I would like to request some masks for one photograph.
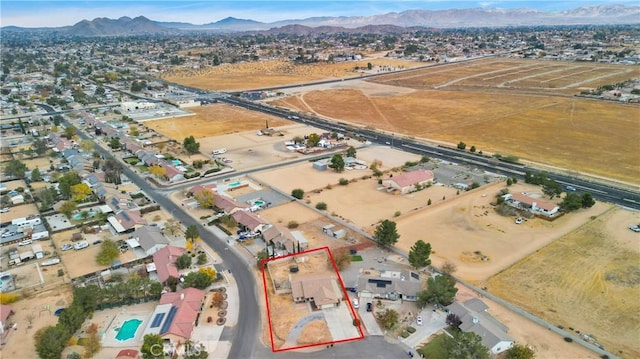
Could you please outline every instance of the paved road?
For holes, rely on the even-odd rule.
[[[411,348],[416,348],[419,344],[427,339],[441,329],[446,328],[446,314],[441,311],[433,311],[431,307],[427,307],[418,314],[423,318],[423,324],[418,326],[416,322],[410,324],[416,329],[416,332],[412,334],[408,337],[402,340],[402,342]]]
[[[246,343],[256,343],[258,339],[258,332],[260,328],[260,313],[258,305],[256,292],[257,284],[254,277],[247,264],[235,251],[227,250],[226,241],[207,230],[199,223],[191,218],[181,207],[173,203],[166,197],[155,191],[153,187],[144,179],[124,165],[122,170],[127,177],[150,197],[166,210],[172,213],[173,217],[185,225],[196,225],[203,241],[219,254],[223,261],[223,268],[231,270],[238,285],[238,296],[240,305],[242,309],[239,313],[238,322],[234,329],[233,338],[242,338],[242,340],[234,340],[228,358],[253,358],[254,345],[246,345]],[[95,150],[105,157],[111,157],[111,153],[99,146],[95,146]],[[86,140],[92,140],[83,132],[76,128],[79,137]],[[75,127],[66,120],[65,126]]]
[[[274,353],[269,349],[260,346],[252,358],[268,359],[317,359],[338,358],[353,359],[359,358],[374,359],[408,358],[404,346],[400,346],[398,341],[390,341],[381,336],[369,336],[362,340],[334,344],[334,347],[328,348],[321,348],[317,351],[308,353],[297,351],[289,351]]]

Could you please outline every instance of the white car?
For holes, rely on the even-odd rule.
[[[217,149],[213,151],[213,155],[218,155],[223,154],[227,152],[227,149],[225,148],[219,148],[221,149]]]
[[[6,213],[10,211],[10,208],[9,207],[5,207],[5,208],[0,209],[0,213]]]
[[[26,239],[28,240],[24,240],[17,245],[21,246],[25,246],[33,243],[34,242],[30,239]]]
[[[352,300],[353,308],[358,309],[359,307],[359,300],[356,298],[355,298]]]
[[[522,217],[518,217],[515,221],[516,224],[521,224],[523,222],[523,218]]]
[[[60,247],[61,251],[67,251],[73,248],[73,246],[72,245],[67,243],[68,244],[64,244]]]
[[[423,324],[423,320],[421,316],[417,316],[416,320],[416,324],[420,326]]]

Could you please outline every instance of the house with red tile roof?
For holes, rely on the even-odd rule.
[[[134,230],[136,228],[147,224],[146,220],[142,218],[139,211],[124,210],[119,212],[114,216],[107,217],[107,220],[118,233],[122,233]]]
[[[165,341],[169,341],[172,345],[176,345],[190,339],[199,314],[203,306],[206,292],[195,288],[185,288],[174,293],[170,292],[163,294],[153,314],[144,331],[144,335],[151,334],[156,334],[161,336]]]
[[[195,186],[188,190],[191,195],[194,195],[199,192],[205,190],[207,190],[215,193],[217,190],[217,184],[213,183],[209,184],[200,184]]]
[[[319,309],[329,308],[339,305],[340,301],[342,297],[340,288],[335,279],[328,275],[294,275],[290,275],[291,291],[294,302],[298,303],[305,302],[310,302]]]
[[[253,212],[241,210],[242,211],[237,211],[232,214],[232,217],[241,227],[253,232],[261,231],[268,223]]]
[[[399,191],[402,194],[410,193],[416,190],[418,186],[423,187],[430,185],[434,180],[434,176],[433,172],[426,170],[416,170],[414,171],[406,172],[389,178],[382,181],[382,185],[390,189]]]
[[[159,282],[164,283],[169,279],[169,277],[179,278],[179,272],[175,263],[178,257],[182,255],[185,251],[184,248],[172,246],[165,246],[153,254],[153,260],[157,276]]]
[[[248,205],[239,203],[232,198],[218,193],[214,193],[214,207],[223,212],[227,214],[232,214],[239,210],[245,209],[249,207]]]
[[[163,169],[164,168],[165,172],[165,176],[169,181],[170,182],[176,182],[184,179],[184,175],[183,172],[174,166],[166,164],[162,164]]]

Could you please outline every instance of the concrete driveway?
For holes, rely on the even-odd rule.
[[[325,309],[323,310],[327,325],[334,341],[355,338],[359,337],[360,335],[357,329],[353,324],[353,319],[349,310],[347,303],[341,302],[339,306]]]
[[[411,325],[417,330],[407,338],[402,339],[402,342],[411,348],[415,348],[415,347],[440,330],[446,327],[446,318],[447,314],[445,312],[437,311],[434,312],[431,307],[427,307],[418,314],[423,317],[423,324],[419,326],[414,321]]]
[[[360,307],[358,311],[363,324],[365,327],[369,335],[376,335],[383,336],[384,334],[382,330],[378,324],[374,316],[374,312],[366,312],[366,306],[367,300],[361,299],[360,303]],[[375,303],[373,306],[375,312]]]

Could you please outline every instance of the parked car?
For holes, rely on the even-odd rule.
[[[84,241],[78,242],[74,245],[74,249],[76,250],[80,250],[88,247],[89,245],[89,244],[86,240]]]
[[[521,224],[523,222],[523,218],[522,217],[518,217],[517,219],[516,217],[515,223],[517,224]]]
[[[423,324],[423,318],[421,316],[417,316],[416,320],[416,324],[420,326]]]
[[[359,307],[359,302],[358,298],[354,298],[352,301],[353,307],[356,309],[360,308]]]
[[[638,225],[633,225],[629,227],[629,229],[635,232],[640,232],[640,226]]]
[[[91,243],[94,245],[97,245],[103,242],[101,241],[103,240],[97,240]]]
[[[6,232],[1,235],[2,238],[5,238],[13,236],[17,234],[17,232]]]
[[[72,245],[67,243],[68,244],[64,244],[60,247],[61,251],[67,251],[73,248],[73,246]]]
[[[355,249],[350,249],[349,252],[351,255],[355,255],[357,254],[357,250]]]
[[[17,245],[21,246],[25,246],[33,243],[34,242],[30,239],[25,240],[22,241]]]
[[[10,211],[10,208],[9,207],[5,207],[1,209],[0,208],[0,213],[6,213]]]
[[[576,190],[576,188],[572,186],[567,186],[565,187],[566,191],[568,191],[575,192]]]
[[[370,302],[368,302],[366,307],[366,311],[368,312],[372,312],[372,303]]]

